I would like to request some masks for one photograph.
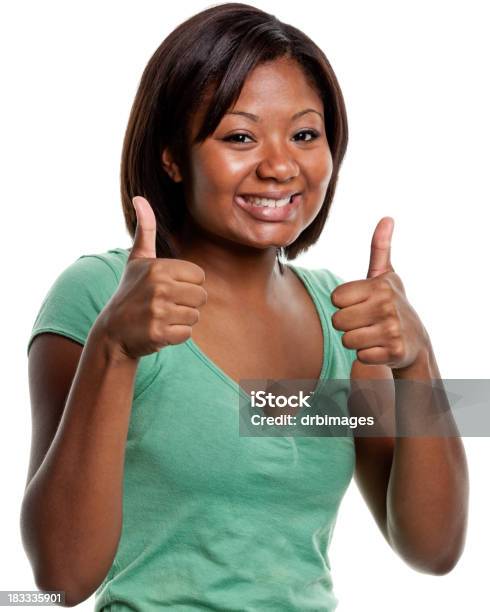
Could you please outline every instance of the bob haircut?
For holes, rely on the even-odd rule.
[[[155,214],[157,226],[156,257],[176,258],[171,236],[182,227],[186,212],[185,195],[190,146],[202,142],[215,131],[225,113],[237,100],[248,74],[259,64],[285,57],[297,60],[309,82],[323,100],[326,133],[333,160],[332,174],[323,204],[316,217],[291,244],[277,251],[281,272],[280,250],[287,259],[293,259],[317,241],[324,227],[334,195],[339,169],[347,147],[348,130],[345,106],[341,90],[331,66],[321,49],[300,30],[255,7],[240,3],[225,3],[207,9],[191,17],[171,32],[154,53],[143,72],[131,111],[124,139],[121,164],[121,197],[126,226],[131,236],[135,234],[136,216],[132,201],[133,196],[141,195],[148,200]],[[174,182],[163,168],[162,153],[165,148],[169,149],[182,174],[182,182]],[[207,106],[201,125],[193,141],[189,144],[190,118],[205,101]]]

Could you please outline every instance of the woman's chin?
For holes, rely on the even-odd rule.
[[[257,249],[263,250],[284,248],[294,242],[295,238],[285,239],[249,240],[251,239],[236,240],[240,243]]]

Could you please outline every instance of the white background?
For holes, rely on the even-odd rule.
[[[395,218],[392,263],[405,284],[407,296],[429,331],[443,378],[489,378],[488,209],[490,204],[488,176],[490,138],[489,37],[485,2],[390,1],[278,2],[265,1],[251,3],[302,29],[325,51],[340,81],[346,101],[350,131],[350,141],[332,211],[319,244],[295,263],[309,267],[326,267],[346,280],[366,278],[371,236],[377,221],[386,214]],[[36,589],[20,538],[19,513],[29,458],[30,422],[26,348],[28,336],[43,297],[58,274],[82,254],[129,246],[119,200],[118,171],[124,130],[139,78],[152,52],[177,24],[210,5],[206,2],[45,2],[2,3],[0,40],[2,61],[1,147],[3,240],[2,244],[3,389],[1,463],[2,502],[0,590]],[[471,478],[470,517],[466,549],[457,567],[445,577],[428,576],[410,569],[385,543],[353,481],[342,503],[330,554],[339,612],[479,611],[488,609],[487,597],[490,502],[486,486],[490,452],[486,438],[465,439]],[[78,608],[92,611],[92,597]]]

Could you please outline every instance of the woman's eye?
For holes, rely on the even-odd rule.
[[[250,138],[247,134],[239,133],[235,133],[237,134],[233,134],[224,138],[224,141],[229,142],[227,141],[234,142],[240,144],[244,143],[242,142],[244,141],[233,140],[234,138],[238,138],[242,137],[246,138]]]
[[[319,135],[316,131],[312,130],[303,130],[297,134],[295,135],[297,136],[301,134],[306,134],[311,136],[312,137],[307,140],[303,140],[303,142],[308,142],[316,139]]]
[[[240,133],[235,133],[237,134],[232,134],[222,139],[226,142],[233,142],[239,144],[249,144],[242,140],[237,139],[244,138],[252,138],[246,134]],[[311,137],[307,139],[300,139],[301,142],[309,142],[316,139],[320,135],[316,131],[312,130],[302,130],[295,135],[295,137],[301,135],[307,135]]]

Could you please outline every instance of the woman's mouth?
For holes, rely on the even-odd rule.
[[[295,213],[302,200],[302,194],[296,193],[289,197],[280,199],[267,198],[239,195],[235,197],[235,202],[240,208],[248,213],[256,219],[264,221],[282,221],[287,219]]]

